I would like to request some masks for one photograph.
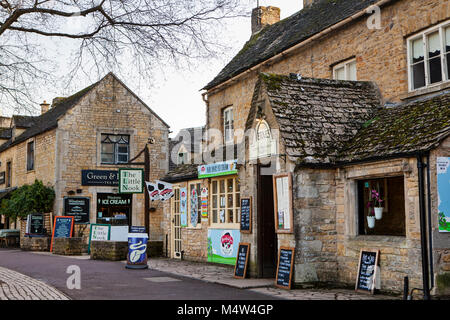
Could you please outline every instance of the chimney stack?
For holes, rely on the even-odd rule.
[[[305,8],[312,5],[313,3],[319,1],[317,0],[303,0],[303,8]]]
[[[49,109],[50,108],[50,104],[48,104],[44,99],[44,101],[41,105],[40,103],[41,109],[41,114],[42,114],[46,113]]]
[[[258,32],[268,25],[271,25],[280,21],[280,9],[276,7],[271,6],[265,7],[259,6],[259,7],[252,9],[252,35]]]

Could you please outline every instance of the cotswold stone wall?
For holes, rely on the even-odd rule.
[[[326,78],[333,78],[333,66],[350,58],[356,58],[357,66],[357,79],[363,81],[374,81],[378,85],[385,100],[398,102],[408,94],[408,80],[406,38],[426,28],[450,18],[450,6],[448,1],[434,0],[404,0],[395,2],[381,8],[381,29],[367,29],[367,17],[358,19],[305,46],[285,55],[277,61],[257,68],[246,75],[218,89],[214,88],[208,91],[209,109],[207,116],[208,127],[222,130],[223,122],[221,110],[226,107],[233,106],[234,110],[234,123],[235,129],[244,129],[258,73],[265,72],[285,74],[294,73],[300,73],[303,77]]]
[[[91,259],[96,260],[103,260],[118,261],[127,259],[128,249],[128,242],[124,241],[92,241],[90,249],[90,255]]]

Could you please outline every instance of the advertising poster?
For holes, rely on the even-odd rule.
[[[223,264],[235,265],[237,257],[239,244],[240,240],[240,230],[224,229],[208,229],[208,262],[218,263]]]
[[[185,188],[180,188],[180,218],[181,222],[180,223],[181,227],[187,227],[187,189]]]
[[[438,208],[439,230],[441,232],[450,232],[450,157],[437,157],[437,174],[438,196]]]
[[[194,228],[195,227],[197,226],[198,218],[198,194],[196,189],[195,188],[191,191],[190,198],[191,201],[190,206],[190,218],[191,224]]]

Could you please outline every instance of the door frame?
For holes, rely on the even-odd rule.
[[[171,216],[170,214],[171,228],[170,244],[171,248],[171,257],[175,259],[182,259],[182,253],[181,224],[181,215],[179,203],[180,203],[180,186],[174,186],[174,197],[171,198],[170,204],[170,208]],[[177,248],[176,242],[179,241],[179,248]],[[178,210],[175,210],[177,202],[178,204]],[[176,236],[180,236],[177,238]]]

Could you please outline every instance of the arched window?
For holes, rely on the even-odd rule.
[[[258,149],[257,154],[258,158],[261,157],[269,156],[271,155],[272,147],[272,137],[270,128],[267,122],[263,120],[262,120],[257,124],[256,131],[257,147]]]

